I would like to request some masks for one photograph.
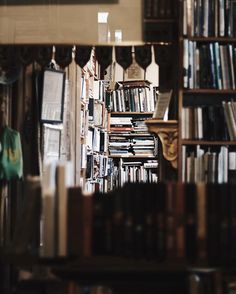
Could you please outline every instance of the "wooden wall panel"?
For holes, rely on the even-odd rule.
[[[111,40],[114,40],[114,33],[115,29],[121,29],[123,33],[123,40],[130,42],[142,42],[142,18],[141,7],[142,0],[121,0],[116,4],[110,4],[88,5],[82,4],[78,5],[72,4],[59,5],[60,1],[54,0],[44,0],[42,5],[0,5],[0,43],[25,43],[51,43],[90,44],[95,45],[98,39],[97,11],[104,11],[110,13],[108,18],[109,28],[111,32]]]

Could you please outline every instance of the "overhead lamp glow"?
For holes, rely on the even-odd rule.
[[[98,23],[107,23],[109,14],[108,12],[98,12]]]

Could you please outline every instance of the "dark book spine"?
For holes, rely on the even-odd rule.
[[[122,256],[124,250],[123,248],[124,244],[123,239],[124,238],[123,233],[124,221],[124,217],[123,202],[122,204],[123,197],[121,197],[121,194],[123,190],[117,191],[119,190],[114,190],[111,195],[112,197],[112,250],[114,255]]]
[[[155,238],[156,258],[159,260],[164,260],[166,257],[166,185],[163,183],[158,183],[157,186],[156,196],[155,207],[155,215],[156,213],[155,220],[156,231]]]
[[[133,184],[129,183],[124,187],[124,193],[121,194],[123,206],[124,213],[123,232],[123,255],[127,257],[132,257],[134,254],[134,212],[133,208],[134,208],[133,204],[134,196],[137,196],[133,194],[134,190],[133,189]]]
[[[156,184],[149,183],[146,187],[147,187],[147,191],[149,191],[145,198],[145,211],[144,222],[145,230],[144,228],[145,234],[145,238],[144,236],[145,244],[145,255],[147,259],[153,259],[155,256],[155,241],[154,243],[155,237],[155,212],[154,207],[155,199],[156,195],[155,194]]]
[[[174,183],[170,182],[166,184],[166,251],[167,257],[169,260],[173,260],[176,256],[176,238],[175,234],[176,224],[175,212],[176,206],[176,198],[175,191],[176,187],[175,187]]]
[[[196,219],[197,217],[196,212],[197,214],[197,210],[196,203],[197,205],[196,192],[196,185],[193,183],[186,183],[185,186],[185,247],[185,251],[186,259],[190,262],[194,262],[196,261],[197,253],[197,223]]]
[[[236,1],[234,0],[232,0],[231,7],[231,15],[232,13],[231,21],[232,19],[231,25],[232,37],[236,37]]]
[[[228,184],[222,184],[218,186],[220,197],[220,202],[219,206],[220,208],[219,212],[220,216],[220,260],[222,265],[228,264],[230,255],[230,246],[229,242],[230,234],[230,199],[229,188]]]
[[[152,18],[153,6],[153,0],[147,0],[145,1],[144,2],[144,14],[145,18]]]
[[[221,106],[217,106],[219,107],[216,107],[217,114],[216,115],[216,122],[215,120],[216,125],[215,127],[217,131],[217,140],[225,140],[225,141],[229,140],[229,134],[225,119],[223,107]]]
[[[176,256],[178,260],[183,260],[185,257],[185,237],[184,218],[184,191],[184,184],[181,182],[177,182],[176,185]]]
[[[230,265],[231,265],[235,264],[236,260],[236,252],[235,248],[236,240],[236,198],[235,194],[236,184],[234,183],[230,183],[229,186],[230,208],[230,214],[229,212],[230,220],[230,236],[229,243],[230,249],[229,247],[230,257]]]
[[[103,223],[104,227],[103,232],[104,230],[104,253],[107,254],[111,254],[112,252],[112,195],[108,194],[104,194],[106,195],[103,198],[104,205],[103,203],[104,211],[104,221]]]
[[[209,139],[210,137],[209,119],[208,108],[207,106],[203,106],[202,110],[203,120],[203,139],[206,140],[211,140]]]
[[[144,207],[144,201],[145,197],[148,197],[145,192],[146,186],[143,182],[138,184],[134,184],[134,193],[132,193],[133,197],[132,204],[133,202],[133,208],[134,214],[133,212],[134,218],[133,216],[134,224],[134,233],[133,231],[134,242],[133,240],[134,248],[133,253],[135,258],[140,258],[144,256],[145,254],[145,243],[144,236],[145,238],[144,223],[144,218],[145,214]]]
[[[104,211],[103,198],[105,197],[103,193],[95,192],[93,195],[93,217],[92,230],[93,234],[92,243],[92,249],[93,255],[99,255],[104,254],[104,245],[103,247],[104,239]]]
[[[215,20],[215,1],[213,0],[208,0],[209,4],[208,9],[208,37],[210,37],[214,36],[214,32]]]
[[[207,251],[208,261],[210,265],[219,265],[220,240],[219,235],[220,237],[220,219],[219,215],[220,209],[220,196],[218,188],[218,185],[213,183],[208,183],[206,187],[207,198],[207,221],[206,219],[207,225]]]
[[[197,196],[197,246],[197,252],[198,260],[201,261],[206,262],[207,260],[207,256],[206,235],[206,188],[206,184],[203,182],[198,182],[197,184],[196,182]]]
[[[230,4],[231,0],[225,0],[225,12],[224,10],[225,14],[225,35],[226,37],[230,37],[230,13],[231,15],[230,8]]]
[[[72,187],[68,188],[68,203],[67,207],[68,211],[67,216],[67,244],[68,256],[71,257],[78,257],[79,255],[79,251],[81,239],[78,228],[80,211],[80,206],[81,188],[77,187]]]
[[[203,44],[199,47],[200,57],[200,78],[200,88],[207,88],[209,84],[208,83],[209,79],[208,72],[208,52],[207,45]]]
[[[216,106],[214,105],[209,105],[208,108],[208,122],[209,124],[205,127],[208,127],[211,131],[209,133],[210,137],[209,135],[208,140],[216,140],[217,138],[217,132],[215,122],[217,118],[216,117]]]
[[[92,195],[84,195],[82,194],[80,198],[81,200],[81,208],[82,210],[79,222],[80,234],[81,239],[80,242],[80,253],[82,257],[91,257],[92,255],[92,237],[93,231],[92,233],[93,217],[93,199]]]

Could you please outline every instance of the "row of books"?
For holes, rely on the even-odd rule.
[[[91,74],[88,71],[87,75],[85,72],[81,78],[81,95],[80,95],[82,103],[83,102],[85,102],[89,99],[87,98],[92,98],[97,101],[104,102],[106,101],[106,95],[107,89],[109,85],[109,81],[103,80],[96,80],[93,78],[87,76]]]
[[[170,0],[166,1],[167,0],[147,0],[145,1],[144,2],[144,16],[145,18],[154,19],[170,18],[174,17],[176,11],[176,7],[174,2]]]
[[[108,156],[107,156],[100,154],[87,154],[86,167],[86,178],[89,179],[95,179],[105,177],[108,175],[109,165],[109,161]]]
[[[158,163],[156,159],[150,160],[146,159],[133,161],[125,160],[124,158],[120,158],[118,163],[113,162],[113,169],[111,174],[110,175],[110,181],[112,185],[112,189],[116,189],[117,187],[121,187],[126,183],[131,182],[142,183],[140,182],[149,183],[155,183],[159,180],[158,179],[157,173]]]
[[[182,139],[192,139],[214,141],[225,141],[230,140],[234,141],[236,137],[234,132],[235,128],[235,121],[234,112],[236,116],[235,107],[235,101],[227,101],[223,100],[221,105],[215,105],[191,106],[187,106],[182,108]]]
[[[110,119],[110,126],[109,131],[114,134],[118,133],[122,133],[126,134],[130,133],[140,135],[148,133],[148,129],[145,123],[146,120],[151,117],[145,116],[141,116],[135,115],[137,116],[111,116]]]
[[[235,37],[236,21],[236,0],[183,0],[183,35],[202,37],[209,37],[213,36],[218,37]]]
[[[110,188],[108,181],[109,177],[112,172],[112,158],[109,158],[107,154],[102,153],[92,152],[87,150],[87,146],[83,143],[81,146],[81,171],[83,172],[83,176],[81,179],[81,186],[85,186],[84,191],[92,192],[98,189],[101,191],[108,191]]]
[[[230,44],[222,44],[218,42],[202,43],[195,42],[190,40],[184,39],[183,45],[184,47],[183,58],[184,80],[183,78],[184,88],[202,88],[225,89],[235,89],[236,63],[236,49],[234,45]]]
[[[81,180],[82,184],[81,186],[83,186],[84,193],[93,193],[96,191],[100,191],[104,193],[108,192],[109,191],[113,188],[115,188],[111,185],[110,178],[110,177],[99,177],[95,179],[89,178]]]
[[[235,187],[235,183],[228,184],[167,182],[163,183],[126,183],[123,187],[107,193],[96,192],[91,194],[83,194],[81,188],[77,186],[67,187],[65,170],[61,165],[56,168],[55,179],[56,185],[54,191],[41,186],[39,179],[25,182],[25,200],[18,215],[11,249],[16,253],[26,253],[29,249],[33,253],[45,258],[66,257],[89,257],[99,255],[123,256],[133,258],[151,259],[152,261],[177,260],[184,262],[197,263],[202,261],[212,265],[234,264],[236,259],[235,248],[236,229],[235,224]],[[34,251],[32,251],[32,241],[39,243],[34,243]],[[42,212],[40,206],[42,201]]]
[[[236,152],[235,148],[226,146],[190,146],[182,145],[182,158],[183,162],[182,171],[182,182],[198,182],[219,183],[236,182]]]
[[[155,108],[156,99],[156,95],[153,87],[151,86],[149,87],[143,87],[121,88],[114,91],[112,91],[110,99],[111,99],[111,103],[110,107],[111,111],[118,112],[153,112]]]
[[[67,249],[66,256],[84,256],[109,255],[136,258],[144,258],[158,261],[171,260],[187,261],[191,263],[204,262],[215,265],[229,264],[235,262],[235,242],[236,230],[234,221],[235,217],[235,184],[205,184],[161,183],[145,184],[130,183],[117,190],[109,193],[95,193],[89,196],[83,195],[78,187],[68,188],[67,204],[64,209],[67,207]]]
[[[128,184],[120,190],[107,195],[94,194],[93,202],[95,206],[93,217],[93,229],[92,233],[93,239],[92,254],[111,254],[136,258],[150,258],[158,260],[173,259],[184,259],[190,262],[204,261],[213,264],[221,264],[233,262],[235,258],[234,246],[235,242],[235,229],[234,220],[235,216],[234,193],[235,185],[193,184],[170,183],[166,184],[160,183],[156,184]],[[106,217],[104,222],[110,222],[111,228],[110,232],[102,221],[102,216]]]
[[[109,153],[111,156],[116,155],[122,156],[123,155],[132,155],[155,156],[157,147],[155,143],[154,137],[148,134],[144,134],[141,136],[137,136],[133,135],[129,136],[119,135],[111,135],[110,134],[108,148],[109,146]]]
[[[86,139],[85,143],[86,142],[87,149],[90,151],[106,153],[108,150],[108,135],[106,130],[96,127],[89,127],[87,131]]]

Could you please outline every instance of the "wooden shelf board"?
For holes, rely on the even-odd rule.
[[[214,141],[198,140],[192,140],[182,139],[180,142],[181,145],[220,145],[218,146],[225,145],[236,145],[236,141]]]
[[[183,94],[235,94],[236,92],[236,90],[230,89],[221,89],[223,90],[217,89],[183,89]]]

